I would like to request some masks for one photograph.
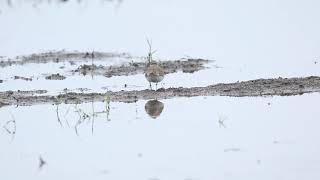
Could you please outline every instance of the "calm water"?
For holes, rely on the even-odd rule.
[[[225,97],[202,97],[159,100],[155,107],[145,107],[147,101],[140,101],[131,104],[111,102],[109,106],[102,102],[98,102],[76,105],[62,104],[58,106],[49,104],[21,107],[0,107],[0,175],[5,179],[135,179],[155,180],[178,179],[184,180],[243,179],[320,179],[320,154],[318,109],[320,97],[318,93],[308,95],[288,97],[237,98]],[[6,1],[1,1],[0,29],[0,56],[14,56],[60,49],[86,51],[127,52],[135,56],[146,56],[147,50],[146,37],[152,38],[156,59],[179,59],[185,57],[205,58],[215,60],[208,69],[191,74],[178,73],[167,75],[160,85],[165,88],[203,86],[224,82],[232,82],[259,78],[292,77],[319,75],[320,51],[319,2],[310,0],[304,1],[269,1],[265,0],[225,1],[157,0],[153,1],[141,0],[124,0],[121,4],[96,1],[79,4],[74,2],[63,5],[43,3],[34,8],[30,3],[18,3],[11,7],[5,6]],[[0,84],[0,91],[46,89],[49,94],[59,94],[66,88],[76,91],[80,88],[89,88],[89,92],[104,92],[108,90],[140,90],[148,88],[148,84],[142,74],[126,77],[114,77],[71,75],[69,71],[78,67],[82,62],[73,66],[68,63],[33,64],[0,68],[0,78],[5,82]],[[43,78],[49,73],[58,73],[68,76],[65,81],[48,81]],[[95,62],[96,64],[113,65],[132,60],[116,58],[106,62]],[[34,81],[13,80],[14,75],[33,77]]]
[[[318,127],[319,127],[318,109],[320,100],[319,94],[290,97],[256,98],[204,97],[190,98],[180,98],[160,101],[165,105],[161,114],[155,119],[150,117],[145,110],[145,100],[130,104],[120,103],[110,103],[109,116],[105,111],[105,104],[100,102],[77,105],[59,105],[57,114],[57,106],[51,105],[40,105],[29,107],[6,107],[0,109],[1,120],[0,125],[4,126],[8,120],[15,119],[16,131],[14,137],[4,129],[0,129],[1,158],[0,167],[3,177],[14,179],[26,178],[31,179],[148,179],[156,178],[165,179],[315,179],[319,177],[320,157],[319,153],[320,148]],[[40,157],[47,163],[39,169]],[[13,130],[13,124],[7,124],[9,131]],[[90,118],[79,118],[86,113]],[[61,124],[57,121],[59,116]]]

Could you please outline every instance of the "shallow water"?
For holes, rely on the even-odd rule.
[[[0,166],[1,176],[5,179],[154,179],[210,180],[217,179],[320,179],[320,153],[318,110],[320,97],[318,93],[308,95],[284,97],[235,98],[229,97],[208,97],[178,98],[162,100],[163,106],[160,116],[154,119],[145,110],[146,100],[130,104],[110,102],[109,106],[103,102],[80,104],[41,105],[0,108]],[[155,1],[141,0],[125,0],[120,4],[97,1],[81,3],[51,4],[43,3],[34,7],[28,3],[18,3],[11,7],[4,6],[5,1],[1,1],[0,14],[0,56],[12,57],[51,50],[67,50],[117,52],[127,52],[135,56],[146,56],[148,48],[145,37],[153,39],[153,48],[157,50],[155,59],[163,60],[187,57],[202,58],[216,60],[206,69],[190,74],[180,72],[167,75],[159,87],[185,87],[204,86],[224,82],[232,82],[263,78],[319,76],[320,54],[319,2],[310,0],[304,1],[271,1],[267,0],[223,1],[159,0]],[[77,68],[83,61],[73,65],[66,63],[31,64],[0,68],[0,79],[5,81],[0,84],[0,91],[45,89],[50,94],[59,94],[66,88],[79,92],[79,88],[89,88],[88,92],[99,92],[125,90],[140,90],[148,88],[148,84],[143,74],[115,77],[71,75],[67,72]],[[59,73],[68,77],[61,81],[47,81],[44,76],[52,73]],[[95,64],[112,65],[128,61],[128,59],[114,58],[106,62],[95,62]],[[14,75],[26,77],[34,77],[33,81],[13,80]],[[40,165],[40,156],[44,163]],[[138,58],[133,61],[142,61]]]
[[[6,107],[0,109],[1,120],[0,125],[3,126],[7,120],[16,119],[16,133],[13,137],[3,129],[0,130],[0,137],[2,160],[0,164],[2,171],[2,177],[36,179],[86,179],[90,178],[99,179],[150,179],[154,178],[163,179],[319,179],[320,157],[318,153],[320,148],[318,128],[319,122],[317,116],[320,97],[318,93],[300,96],[289,97],[257,98],[204,97],[163,100],[164,108],[160,116],[155,119],[146,114],[145,107],[146,100],[130,104],[111,102],[109,116],[105,113],[97,113],[105,110],[105,103],[90,103],[78,105],[59,105],[58,112],[61,124],[57,121],[56,105],[40,105],[29,107]],[[74,128],[79,119],[79,113],[74,111],[78,111],[88,114],[91,118],[78,125],[77,134]],[[46,164],[39,170],[39,155],[45,160]],[[92,124],[92,111],[96,115]]]

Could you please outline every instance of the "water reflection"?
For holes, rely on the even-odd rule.
[[[11,134],[11,137],[12,141],[15,137],[16,131],[16,121],[13,115],[11,113],[11,120],[7,121],[3,126],[3,128],[10,136]]]
[[[151,117],[155,119],[160,116],[160,115],[162,112],[164,108],[164,104],[160,101],[153,99],[155,100],[149,100],[145,105],[145,110],[147,114]]]
[[[58,124],[63,128],[67,127],[68,128],[72,128],[77,136],[81,134],[79,130],[81,129],[80,127],[84,125],[85,126],[90,124],[91,128],[91,133],[94,134],[94,130],[97,122],[100,126],[103,119],[105,123],[106,122],[111,122],[110,112],[116,108],[111,106],[111,101],[110,96],[106,96],[103,101],[96,104],[94,98],[91,99],[91,103],[75,104],[63,104],[63,100],[59,100],[58,104],[54,104],[54,111],[55,118]],[[164,108],[164,103],[156,99],[151,99],[146,102],[144,107],[146,112],[151,118],[155,119],[159,117],[162,112]],[[138,114],[138,107],[137,102],[134,107],[133,105],[129,108],[135,108],[134,112],[137,120],[139,119]]]
[[[94,131],[95,118],[102,114],[106,114],[106,117],[107,121],[111,121],[110,116],[110,97],[108,96],[106,96],[104,100],[105,106],[104,105],[104,110],[100,111],[96,111],[95,108],[95,102],[94,98],[92,98],[91,105],[91,113],[89,112],[85,112],[85,109],[81,109],[80,106],[79,108],[77,103],[75,106],[75,112],[79,115],[79,119],[77,121],[75,126],[74,127],[75,132],[77,136],[79,135],[78,131],[78,127],[86,121],[89,123],[90,121],[91,123],[91,131],[93,135]]]

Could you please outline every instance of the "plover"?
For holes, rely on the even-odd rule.
[[[156,91],[157,89],[157,84],[163,80],[164,78],[164,72],[163,68],[162,68],[157,64],[149,64],[146,70],[145,75],[146,79],[148,80],[150,84],[150,88],[152,89],[151,83],[156,83]]]
[[[154,50],[153,52],[151,48],[152,44],[153,43],[148,40],[147,41],[149,46],[149,50],[148,57],[147,56],[148,62],[147,67],[145,71],[145,76],[148,81],[149,81],[150,85],[150,89],[152,89],[151,83],[156,83],[156,91],[157,89],[157,84],[163,80],[164,78],[165,73],[163,68],[159,66],[156,62],[152,60],[152,54],[156,53],[155,52]]]

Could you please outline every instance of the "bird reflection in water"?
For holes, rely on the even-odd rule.
[[[155,119],[160,116],[160,115],[162,112],[164,108],[164,104],[161,102],[157,100],[153,99],[154,100],[149,100],[145,105],[145,110],[148,115],[154,119]]]

